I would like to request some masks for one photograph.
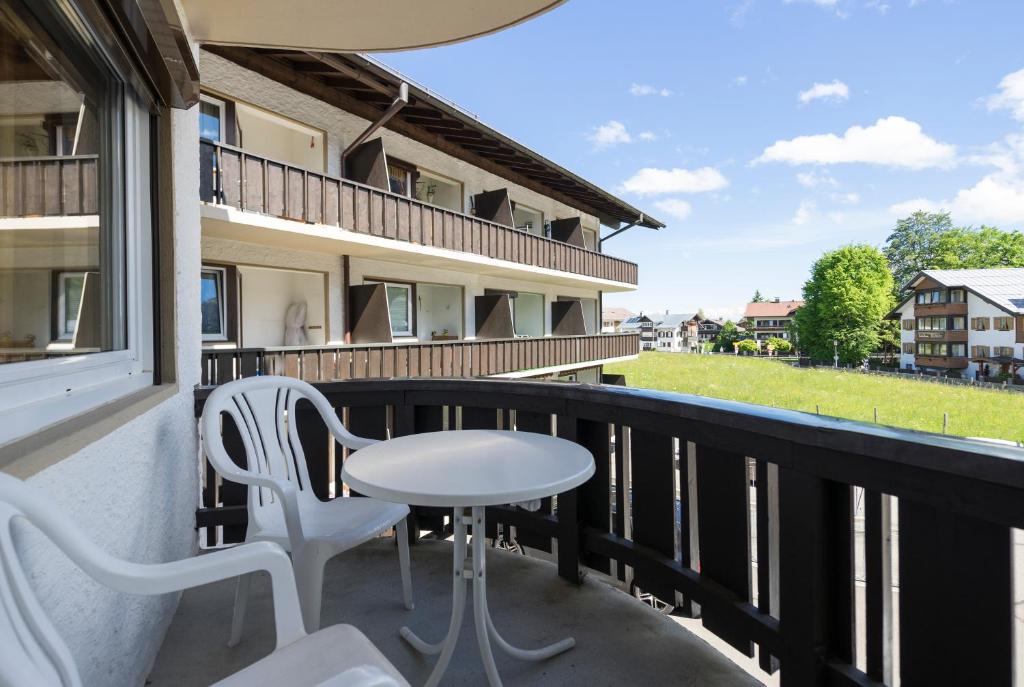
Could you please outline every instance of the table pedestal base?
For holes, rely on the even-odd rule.
[[[436,644],[423,641],[407,627],[401,627],[400,635],[419,652],[429,655],[441,654],[425,686],[436,687],[442,678],[456,645],[464,613],[468,580],[473,579],[473,611],[478,645],[489,683],[493,687],[502,685],[493,657],[491,641],[508,654],[522,660],[538,661],[552,657],[573,647],[575,643],[571,637],[536,650],[520,649],[508,643],[496,630],[487,607],[485,549],[485,507],[473,507],[469,519],[466,514],[466,509],[458,508],[454,511],[453,595],[452,612],[448,631],[444,639]],[[467,559],[467,526],[470,522],[474,528],[471,557]]]

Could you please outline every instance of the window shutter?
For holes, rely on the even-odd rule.
[[[343,160],[345,177],[354,181],[389,191],[390,187],[386,157],[382,138],[376,138],[360,145]]]
[[[475,214],[478,218],[510,227],[514,226],[513,213],[508,191],[505,187],[497,190],[484,192],[473,196],[473,206],[475,210]]]
[[[349,287],[347,307],[350,319],[351,342],[356,344],[369,343],[392,343],[392,335],[385,283],[354,285]]]
[[[578,216],[573,218],[559,219],[554,220],[550,223],[552,239],[580,247],[585,248],[585,243],[581,220]]]

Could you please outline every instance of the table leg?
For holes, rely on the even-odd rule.
[[[487,604],[486,583],[485,507],[473,507],[471,520],[463,509],[455,509],[454,516],[453,575],[453,596],[452,611],[448,632],[440,643],[429,643],[422,640],[407,627],[401,627],[400,635],[417,650],[424,654],[441,654],[425,686],[436,687],[445,671],[457,642],[465,606],[467,578],[472,574],[474,623],[480,652],[489,684],[493,687],[501,687],[502,683],[494,660],[491,639],[506,653],[521,660],[538,661],[555,656],[573,647],[575,643],[571,637],[535,650],[521,649],[510,644],[495,629]],[[471,554],[472,562],[471,570],[467,570],[467,525],[471,522],[474,529]]]
[[[474,536],[472,545],[473,567],[473,598],[475,627],[481,655],[491,687],[499,687],[501,683],[494,661],[490,640],[492,639],[504,651],[515,658],[522,660],[537,661],[553,657],[575,646],[574,638],[570,637],[544,647],[533,650],[521,649],[512,645],[502,638],[494,626],[487,603],[486,588],[487,581],[484,537]],[[473,520],[474,532],[485,532],[485,507],[473,507]]]
[[[465,518],[461,509],[455,509],[453,519],[454,536],[453,551],[453,597],[451,618],[447,634],[441,642],[434,644],[423,641],[407,627],[401,627],[400,635],[417,650],[427,655],[441,654],[435,667],[426,683],[426,687],[436,687],[444,673],[456,645],[464,612],[466,596],[466,581],[464,572],[467,550],[467,530]]]

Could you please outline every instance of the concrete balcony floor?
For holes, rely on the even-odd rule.
[[[559,579],[552,563],[488,548],[489,606],[498,630],[512,643],[528,649],[574,635],[577,647],[564,654],[539,663],[522,662],[495,650],[499,672],[507,685],[688,685],[708,687],[762,684],[676,622],[590,574],[580,587]],[[391,540],[381,538],[330,560],[325,576],[323,624],[350,623],[363,630],[413,686],[424,684],[437,658],[420,656],[399,637],[398,630],[405,623],[428,641],[440,640],[450,618],[452,549],[449,542],[424,541],[411,549],[416,610],[408,612],[402,607],[397,552]],[[234,592],[233,579],[185,592],[148,682],[154,687],[208,685],[267,655],[273,649],[274,633],[269,578],[261,574],[253,583],[243,640],[236,648],[227,647]],[[470,594],[457,648],[442,685],[486,685],[473,627]]]

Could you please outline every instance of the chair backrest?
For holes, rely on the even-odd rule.
[[[13,522],[19,518],[28,520],[45,534],[74,561],[87,570],[105,555],[93,546],[73,523],[59,512],[49,499],[30,486],[11,476],[0,473],[0,685],[56,685],[76,687],[82,683],[70,652],[41,607],[29,584],[13,541]]]
[[[301,400],[308,400],[326,421],[335,412],[325,397],[310,384],[293,378],[278,376],[259,376],[233,381],[217,387],[209,396],[204,406],[201,431],[205,452],[213,467],[223,475],[229,475],[232,469],[237,469],[226,449],[221,431],[220,415],[228,415],[233,422],[244,449],[246,464],[243,468],[248,472],[290,481],[297,487],[299,501],[317,499],[311,487],[307,465],[296,423],[296,405]],[[249,487],[248,492],[249,515],[258,523],[272,513],[276,516],[280,507],[270,489]],[[231,432],[225,421],[224,434]]]

